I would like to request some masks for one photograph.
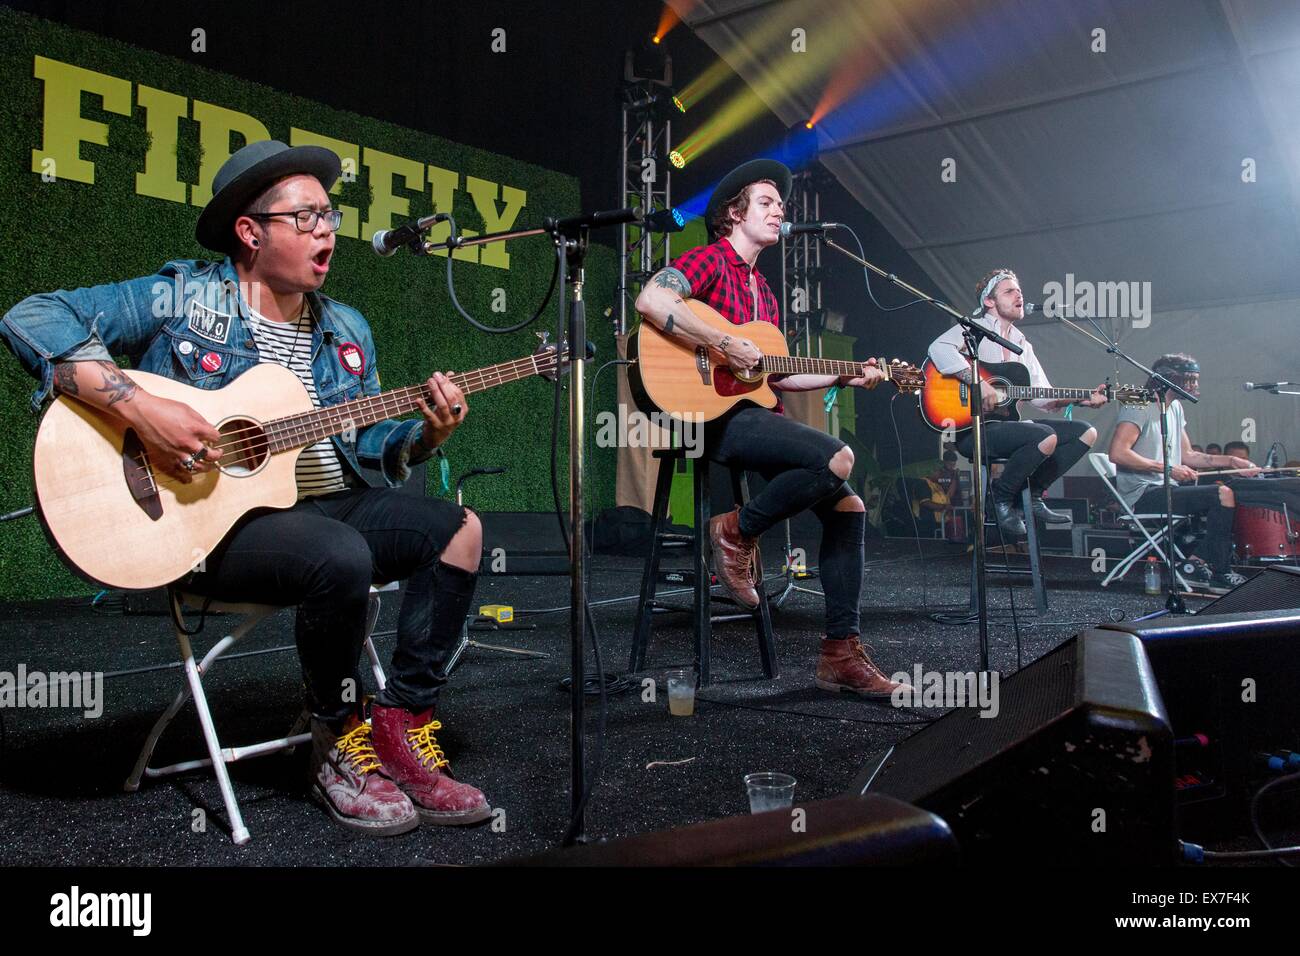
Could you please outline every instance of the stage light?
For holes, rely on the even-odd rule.
[[[777,156],[793,170],[799,170],[816,158],[819,150],[818,136],[811,121],[793,124],[788,130],[777,152]]]
[[[624,85],[623,95],[627,110],[642,117],[647,115],[663,122],[667,122],[679,118],[685,111],[685,107],[674,94],[672,87],[664,88],[660,85],[638,83]]]
[[[644,229],[649,232],[660,233],[670,233],[679,232],[685,227],[685,218],[678,208],[666,208],[654,211],[645,217],[642,224]]]
[[[686,164],[686,160],[682,153],[677,150],[672,150],[669,154],[669,160],[674,167],[680,169],[684,168]]]
[[[656,36],[645,40],[635,49],[626,50],[625,57],[624,80],[628,83],[648,82],[667,87],[673,84],[671,60]]]

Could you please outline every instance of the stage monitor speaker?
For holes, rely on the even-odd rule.
[[[1193,616],[1167,616],[1144,622],[1124,622],[1102,625],[1103,630],[1133,634],[1143,642],[1176,739],[1178,804],[1183,836],[1193,839],[1230,832],[1244,833],[1248,798],[1268,775],[1258,756],[1280,750],[1300,750],[1300,610],[1266,610],[1243,614],[1207,614],[1205,609]],[[1296,577],[1264,573],[1231,594],[1241,593],[1258,583],[1259,594],[1266,596],[1296,585]]]
[[[1173,738],[1141,642],[1131,635],[1089,629],[1000,683],[995,717],[983,718],[979,708],[958,708],[877,757],[855,781],[853,793],[884,793],[936,813],[952,827],[967,863],[1021,863],[1082,865],[1171,863],[1175,859]]]
[[[1218,615],[1294,609],[1300,609],[1300,568],[1279,565],[1268,567],[1238,587],[1200,609],[1196,615]]]
[[[602,843],[548,851],[531,857],[503,861],[497,865],[514,866],[828,866],[954,864],[960,861],[953,835],[944,821],[924,811],[885,796],[871,795],[864,799],[843,797],[805,803],[791,810],[729,817],[672,830],[641,834]]]

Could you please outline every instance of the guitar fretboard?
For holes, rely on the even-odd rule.
[[[837,360],[791,355],[764,355],[761,364],[763,372],[774,374],[808,374],[858,377],[862,375],[866,363],[843,360]],[[912,368],[905,363],[881,361],[880,367],[889,381],[899,382],[896,376],[900,369],[905,370]]]
[[[271,454],[309,445],[328,437],[350,430],[358,431],[372,424],[402,415],[418,408],[415,400],[422,399],[433,408],[435,399],[424,383],[273,420],[265,425],[268,446]],[[452,376],[450,380],[465,393],[470,394],[555,369],[557,351],[551,350],[539,357],[535,355]]]
[[[810,374],[844,376],[844,375],[857,376],[862,373],[863,363],[843,360],[837,360],[791,355],[782,356],[764,355],[762,361],[762,370],[774,374]]]
[[[1062,398],[1077,399],[1087,399],[1093,394],[1093,390],[1085,388],[1048,388],[1025,386],[1007,386],[1003,389],[1009,398],[1021,400]]]

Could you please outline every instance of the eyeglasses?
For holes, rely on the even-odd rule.
[[[297,231],[306,233],[313,232],[318,222],[323,219],[326,223],[331,232],[336,232],[341,225],[343,214],[341,210],[333,210],[319,211],[311,209],[301,209],[290,211],[259,213],[247,213],[248,218],[259,219],[265,219],[281,216],[293,216]]]

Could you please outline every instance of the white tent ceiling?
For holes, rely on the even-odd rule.
[[[1207,367],[1234,340],[1231,324],[1267,316],[1267,334],[1249,336],[1265,353],[1234,357],[1232,373],[1257,381],[1300,377],[1293,344],[1300,299],[1300,4],[1293,0],[849,0],[669,0],[694,31],[726,60],[787,126],[809,118],[837,64],[829,64],[819,83],[804,70],[793,83],[782,83],[793,56],[816,57],[819,43],[864,66],[871,72],[851,121],[832,112],[820,125],[822,163],[876,217],[954,304],[973,306],[977,278],[993,267],[1009,265],[1019,273],[1027,300],[1042,302],[1050,282],[1150,282],[1151,327],[1114,326],[1149,363],[1155,351],[1195,351]],[[1188,419],[1206,422],[1205,440],[1231,440],[1241,418],[1261,409],[1272,431],[1300,457],[1294,400],[1243,394],[1238,384],[1207,370],[1206,384],[1236,390],[1212,412],[1205,401]],[[1046,355],[1054,345],[1079,355],[1068,380],[1111,372],[1112,360],[1079,344],[1067,330],[1040,326],[1028,331]],[[791,29],[807,30],[807,54],[790,54]],[[940,178],[947,159],[955,160],[956,182]],[[1097,28],[1105,30],[1105,52],[1094,51]]]

